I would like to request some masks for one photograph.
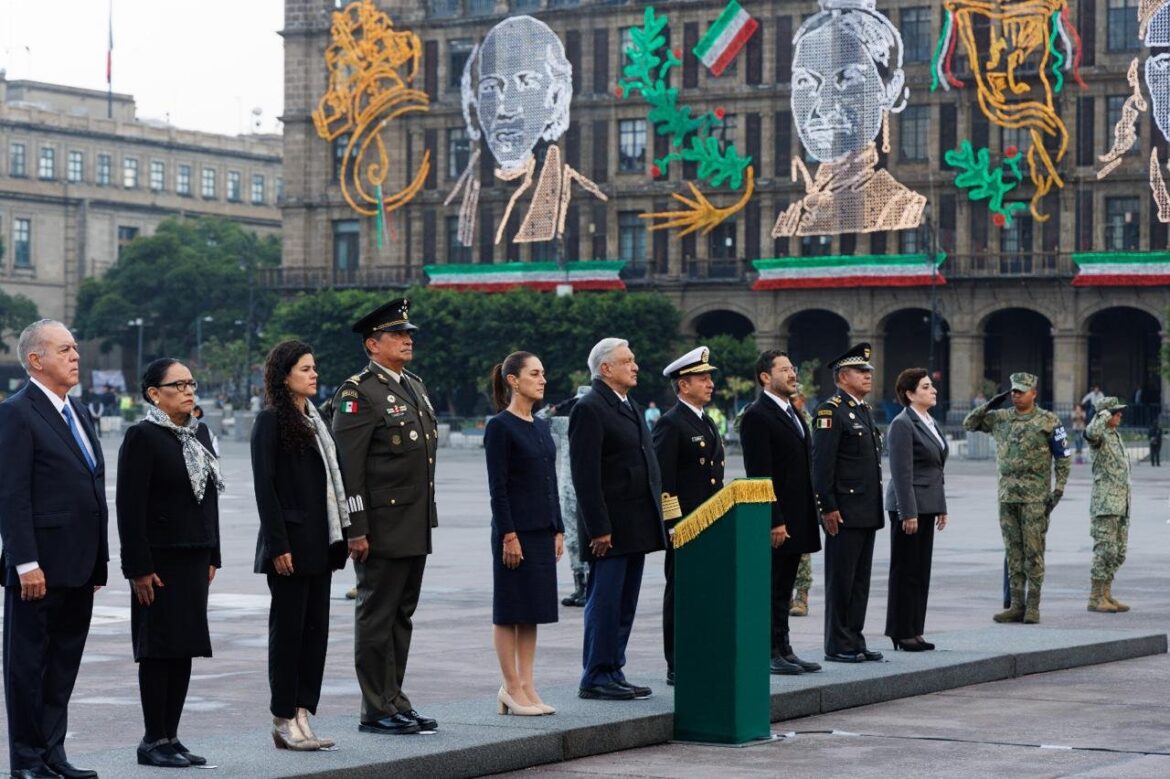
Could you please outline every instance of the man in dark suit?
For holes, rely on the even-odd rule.
[[[663,375],[671,379],[677,391],[678,402],[658,419],[652,430],[652,437],[661,473],[661,511],[669,534],[680,519],[688,515],[723,486],[725,455],[721,438],[713,421],[703,410],[710,403],[714,389],[713,373],[718,369],[709,363],[709,349],[700,345],[664,368]],[[674,555],[672,545],[667,542],[665,557],[665,585],[662,618],[668,685],[674,685]]]
[[[796,656],[789,640],[789,609],[802,555],[821,550],[816,501],[812,484],[811,461],[811,434],[792,402],[798,391],[796,370],[787,354],[775,349],[760,354],[755,367],[757,380],[762,388],[761,395],[744,411],[740,434],[747,477],[771,477],[777,500],[772,505],[772,646],[771,673],[792,675],[822,670],[819,664],[803,660]]]
[[[660,510],[661,481],[658,464],[639,406],[627,395],[637,383],[638,366],[626,340],[607,337],[594,346],[588,358],[593,390],[580,399],[571,412],[569,428],[571,470],[579,508],[579,530],[584,557],[592,564],[586,594],[583,666],[579,697],[612,700],[642,699],[652,694],[650,688],[629,684],[624,674],[625,651],[635,616],[646,553],[662,550],[666,542]]]
[[[19,358],[30,378],[23,388],[0,406],[0,531],[5,592],[3,664],[11,771],[13,777],[96,777],[97,773],[70,765],[64,750],[68,707],[88,633],[95,591],[106,583],[108,557],[105,464],[97,434],[86,406],[66,395],[79,381],[79,357],[75,340],[61,322],[42,320],[24,329],[19,340]]]
[[[432,528],[438,525],[435,498],[435,461],[437,446],[437,420],[421,379],[404,368],[413,356],[412,333],[419,328],[409,321],[409,300],[399,299],[380,307],[358,321],[352,329],[361,335],[370,362],[365,369],[342,383],[334,399],[333,430],[346,488],[351,523],[347,539],[357,578],[357,598],[355,608],[355,665],[362,698],[359,731],[399,735],[437,729],[436,721],[417,712],[402,689],[412,633],[411,619],[418,602],[425,564],[432,547]]]
[[[863,633],[869,594],[875,532],[883,526],[881,476],[881,437],[873,421],[870,408],[863,398],[871,392],[873,367],[869,362],[870,344],[861,342],[830,363],[839,390],[816,411],[813,447],[813,482],[826,533],[825,548],[826,606],[825,659],[836,662],[858,662],[882,660],[881,652],[868,650]]]

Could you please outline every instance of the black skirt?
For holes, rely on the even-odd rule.
[[[208,575],[212,550],[208,548],[152,548],[155,572],[163,583],[162,587],[155,586],[155,600],[151,606],[140,606],[131,586],[131,633],[135,660],[173,658],[212,657],[207,614],[209,584]]]
[[[558,621],[557,585],[555,543],[556,531],[550,528],[536,531],[519,531],[517,535],[522,549],[523,559],[516,569],[506,568],[502,561],[502,539],[494,528],[491,534],[493,561],[493,625],[521,625],[554,623]]]

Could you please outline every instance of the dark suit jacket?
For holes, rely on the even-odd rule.
[[[811,433],[801,418],[798,423],[805,434],[802,438],[792,420],[773,399],[762,394],[744,411],[740,431],[746,474],[750,477],[771,477],[777,500],[772,505],[772,527],[785,526],[790,538],[776,551],[780,553],[802,554],[820,551],[821,547],[816,500],[812,484],[811,463]]]
[[[330,545],[327,504],[327,469],[318,449],[312,445],[300,451],[291,451],[282,446],[278,416],[272,409],[264,409],[256,416],[251,435],[251,452],[254,487],[260,524],[253,570],[257,573],[275,573],[273,558],[288,553],[292,554],[295,575],[317,575],[344,568],[347,552],[344,540]]]
[[[211,564],[221,568],[218,510],[218,489],[209,479],[202,502],[195,502],[179,439],[173,432],[150,422],[142,421],[127,429],[119,454],[116,500],[123,575],[128,579],[155,572],[154,550],[169,548],[208,548],[212,550]],[[206,425],[200,423],[196,437],[208,451],[212,451],[211,435]]]
[[[721,438],[709,418],[701,418],[680,401],[661,416],[652,429],[652,438],[661,473],[662,511],[664,519],[668,522],[684,518],[723,487],[725,454]]]
[[[593,538],[612,534],[611,556],[652,552],[665,549],[666,539],[660,511],[661,478],[649,431],[643,422],[641,408],[631,399],[628,408],[603,381],[597,379],[592,382],[593,390],[578,401],[571,412],[569,427],[571,473],[577,497],[580,521],[578,525],[582,556],[587,561],[594,561],[589,542]]]
[[[3,545],[2,560],[5,586],[19,586],[16,565],[37,560],[49,587],[80,587],[107,583],[108,542],[107,535],[108,515],[105,493],[105,462],[90,414],[83,404],[67,398],[76,420],[91,443],[97,468],[91,472],[64,419],[41,390],[30,382],[0,406],[0,535]]]
[[[900,519],[946,513],[944,481],[944,468],[949,449],[929,431],[915,411],[908,407],[893,419],[887,431],[887,443],[889,451],[890,480],[886,492],[886,509],[897,513]]]
[[[813,481],[820,512],[839,511],[847,529],[874,529],[883,527],[881,471],[881,437],[873,423],[868,404],[859,403],[843,392],[838,392],[818,408],[814,422],[813,447]]]
[[[484,439],[493,527],[500,537],[512,532],[545,530],[550,532],[565,533],[559,497],[556,472],[556,449],[547,420],[538,418],[529,423],[506,411],[500,411],[485,426]]]

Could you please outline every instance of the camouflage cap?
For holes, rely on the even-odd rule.
[[[1024,392],[1036,388],[1038,381],[1036,376],[1029,373],[1019,372],[1011,374],[1010,379],[1012,391],[1017,391]]]
[[[1109,411],[1112,413],[1118,413],[1127,407],[1126,404],[1121,402],[1119,398],[1112,396],[1107,396],[1094,406],[1095,411]]]

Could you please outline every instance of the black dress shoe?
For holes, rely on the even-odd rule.
[[[823,669],[819,663],[803,660],[794,654],[788,654],[783,657],[787,662],[795,664],[801,667],[804,672],[817,672]]]
[[[190,767],[191,763],[173,747],[169,741],[163,740],[148,745],[144,742],[137,747],[137,763],[145,766],[180,768]]]
[[[199,766],[206,765],[207,761],[205,757],[191,753],[178,739],[172,739],[171,744],[177,752],[184,756],[192,766]]]
[[[581,699],[613,700],[632,700],[636,697],[634,691],[630,688],[611,681],[605,684],[579,688],[578,694]]]
[[[666,684],[669,686],[674,686],[675,682],[675,674],[673,670],[668,670],[666,676]]]
[[[651,697],[653,693],[651,688],[632,684],[623,679],[622,681],[615,682],[620,686],[633,691],[635,699],[645,699]]]
[[[11,771],[10,776],[14,779],[58,779],[61,775],[47,767],[36,768],[16,769]]]
[[[798,664],[791,662],[781,655],[775,655],[771,657],[770,666],[770,673],[776,675],[799,675],[804,673],[804,669]]]
[[[402,714],[406,717],[416,722],[422,730],[432,731],[437,730],[438,726],[437,720],[420,714],[416,710],[412,709]]]
[[[865,649],[860,653],[865,661],[879,661],[883,660],[883,656],[882,652]]]
[[[62,777],[66,779],[97,779],[98,774],[95,770],[80,768],[72,765],[68,760],[57,763],[48,764],[49,769]]]
[[[865,655],[859,652],[854,653],[848,652],[832,654],[825,654],[825,661],[844,663],[859,663],[863,662],[867,659]]]
[[[369,722],[359,722],[359,732],[396,735],[417,733],[422,729],[418,722],[401,713],[396,713],[375,721]]]

